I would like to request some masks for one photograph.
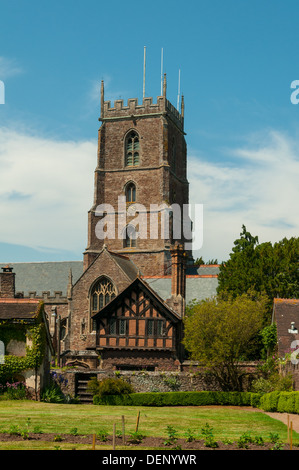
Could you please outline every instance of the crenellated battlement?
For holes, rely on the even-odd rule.
[[[155,104],[152,97],[144,97],[141,104],[138,103],[138,98],[131,98],[127,100],[127,105],[125,105],[123,99],[118,99],[114,101],[113,107],[110,100],[104,102],[104,86],[102,81],[101,94],[101,115],[99,119],[100,121],[104,121],[122,119],[132,119],[132,117],[139,117],[153,115],[161,115],[166,114],[175,122],[177,126],[183,130],[184,124],[184,100],[182,96],[181,113],[166,99],[166,81],[165,83],[163,92],[163,96],[158,96]]]
[[[27,295],[24,295],[24,291],[21,292],[16,292],[16,298],[36,299],[42,301],[51,303],[52,302],[56,302],[54,303],[60,302],[64,303],[67,302],[67,296],[63,295],[62,291],[55,291],[52,295],[50,291],[44,291],[40,294],[39,294],[35,291],[29,291]]]
[[[157,114],[169,114],[179,127],[183,127],[184,118],[176,108],[164,97],[157,97],[157,102],[153,104],[153,98],[149,97],[143,98],[142,104],[138,104],[138,98],[129,98],[126,105],[124,104],[124,100],[120,99],[114,101],[114,106],[111,106],[111,101],[105,101],[102,115],[100,119],[104,121],[106,120],[120,118],[132,118],[132,116],[137,117],[144,115]]]
[[[127,105],[124,105],[124,99],[119,99],[114,101],[114,105],[115,106],[111,107],[111,101],[104,101],[104,110],[103,117],[118,116],[122,115],[127,116],[143,114],[156,113],[162,113],[166,111],[165,102],[166,101],[164,97],[157,97],[157,103],[153,103],[153,99],[150,97],[147,98],[144,98],[142,104],[138,104],[138,98],[131,98],[127,100]]]

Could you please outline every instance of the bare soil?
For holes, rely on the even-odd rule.
[[[255,450],[273,450],[275,444],[271,443],[265,443],[262,445],[257,445],[249,442],[245,448],[240,448],[237,442],[235,442],[228,444],[218,441],[217,442],[218,447],[207,447],[203,440],[195,440],[187,443],[185,439],[177,439],[174,445],[166,445],[165,442],[166,439],[161,437],[144,437],[141,442],[138,443],[130,439],[130,437],[126,437],[125,444],[129,451],[132,447],[142,450],[146,448],[169,450],[226,450]],[[74,444],[74,449],[77,444],[88,444],[92,447],[93,439],[93,435],[87,435],[56,434],[52,433],[29,433],[27,439],[37,441],[52,442],[58,445],[61,443],[67,443]],[[21,441],[25,439],[20,435],[12,435],[8,433],[0,433],[0,442]],[[113,441],[112,436],[108,436],[106,441],[102,441],[97,438],[95,442],[97,450],[101,446],[113,446]],[[116,448],[124,445],[122,438],[117,437],[115,442]],[[279,450],[290,450],[290,444],[285,444],[279,447]],[[292,450],[299,450],[299,447],[292,446]]]

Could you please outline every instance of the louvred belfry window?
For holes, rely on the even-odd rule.
[[[128,135],[126,140],[125,155],[125,162],[126,166],[138,166],[139,164],[139,155],[140,149],[139,138],[137,133],[133,131]]]

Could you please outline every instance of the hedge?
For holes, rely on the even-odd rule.
[[[260,403],[261,394],[248,392],[229,392],[207,391],[201,391],[197,392],[163,392],[159,393],[155,392],[149,393],[136,393],[120,395],[108,395],[101,397],[98,395],[93,396],[93,403],[96,405],[132,406],[196,406],[219,405],[246,406],[250,406],[259,407]]]
[[[149,393],[136,393],[120,395],[108,395],[101,397],[97,395],[93,397],[93,403],[96,405],[137,406],[204,406],[213,405],[250,406],[270,412],[275,412],[299,414],[299,391],[287,392],[274,391],[269,393],[235,392],[200,391],[198,392],[167,392],[159,393],[155,392]]]
[[[262,395],[260,402],[260,408],[265,411],[274,412],[279,412],[299,414],[299,391],[285,392],[281,392],[275,391]]]

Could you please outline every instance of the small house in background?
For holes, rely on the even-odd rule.
[[[282,359],[286,354],[291,352],[298,348],[299,344],[299,299],[286,299],[276,298],[274,301],[272,322],[277,324],[277,336],[278,356]]]
[[[17,298],[15,294],[15,274],[11,266],[4,266],[0,275],[0,339],[2,347],[2,353],[0,367],[0,383],[23,382],[26,386],[27,391],[29,396],[34,399],[38,399],[43,388],[49,379],[49,371],[51,358],[54,352],[49,332],[48,323],[43,304],[40,300],[32,299]]]

